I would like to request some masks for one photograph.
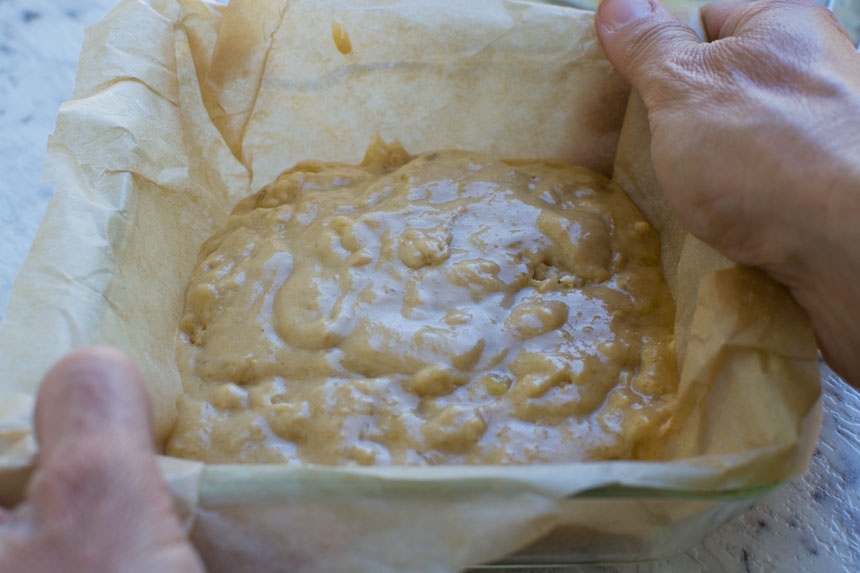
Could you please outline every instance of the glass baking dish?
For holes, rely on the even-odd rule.
[[[434,522],[444,538],[451,535],[448,529],[467,532],[477,545],[483,545],[494,524],[491,518],[478,520],[472,514],[468,528],[451,521],[449,505],[465,505],[471,511],[473,502],[491,516],[494,502],[511,507],[515,498],[550,496],[563,480],[577,481],[579,472],[601,478],[588,483],[611,484],[597,489],[564,489],[558,496],[574,493],[553,508],[552,531],[547,520],[525,540],[539,539],[495,566],[558,565],[581,563],[653,560],[681,552],[748,506],[755,499],[779,485],[775,483],[756,483],[756,487],[739,489],[724,484],[721,491],[691,488],[667,490],[615,485],[632,482],[624,472],[632,468],[631,462],[612,462],[613,467],[584,464],[569,468],[532,468],[553,474],[555,481],[544,489],[512,476],[526,475],[528,470],[505,472],[504,476],[493,475],[497,468],[479,468],[453,481],[443,468],[429,476],[439,481],[420,479],[410,468],[389,472],[381,479],[374,479],[372,472],[280,468],[211,466],[202,468],[187,461],[187,474],[173,471],[171,487],[181,511],[185,507],[192,537],[204,534],[189,522],[209,522],[209,538],[194,541],[224,546],[218,513],[233,519],[231,532],[249,554],[259,553],[266,534],[292,544],[285,523],[293,527],[306,525],[290,518],[298,513],[328,516],[333,527],[344,512],[342,506],[361,508],[372,504],[382,520],[392,505],[413,521],[412,507],[419,506],[440,517]],[[372,522],[365,512],[353,512],[358,527],[347,549],[354,554],[362,548],[359,537],[372,537]],[[168,53],[175,48],[172,28],[153,18],[165,39]],[[120,82],[134,94],[135,111],[150,92],[139,94],[135,82]],[[174,69],[165,64],[166,74],[165,86],[171,88]],[[524,540],[498,546],[512,551],[526,544]],[[469,562],[493,559],[505,551],[484,552],[484,557]],[[127,10],[145,10],[144,3],[126,2]],[[257,523],[245,519],[250,511],[263,514]],[[137,137],[136,142],[164,141],[162,132],[157,138]],[[400,540],[408,535],[392,527],[389,534]],[[115,169],[106,176],[124,177],[128,170]],[[97,99],[99,118],[108,103]],[[391,538],[376,537],[376,541],[391,545]],[[113,46],[99,37],[92,44]],[[98,166],[102,165],[102,146],[98,146]],[[164,269],[166,263],[160,260],[151,268]],[[147,64],[143,71],[161,70]],[[162,288],[156,298],[165,299]],[[55,133],[55,145],[62,141]],[[147,318],[153,313],[146,306]],[[665,482],[651,480],[648,485]],[[125,32],[118,40],[129,38]]]
[[[643,562],[669,558],[687,551],[721,526],[747,509],[756,499],[773,491],[779,485],[766,485],[734,492],[694,493],[683,495],[678,492],[617,487],[586,492],[569,499],[564,505],[565,511],[579,523],[587,522],[588,526],[580,525],[560,526],[545,538],[497,563],[484,565],[477,568],[548,566]],[[603,529],[610,529],[613,533],[604,533]]]
[[[538,567],[606,563],[640,562],[667,558],[684,552],[751,505],[754,501],[776,489],[781,484],[767,484],[734,491],[702,492],[611,486],[579,492],[560,503],[560,523],[549,533],[527,547],[496,562],[472,566],[477,569]],[[425,498],[432,498],[441,505],[446,503],[463,504],[486,495],[490,486],[483,480],[431,483],[410,479],[407,467],[401,479],[387,479],[382,493],[379,482],[371,477],[364,479],[347,470],[339,479],[318,479],[312,468],[304,476],[275,466],[207,466],[198,485],[200,506],[217,511],[240,503],[275,513],[288,512],[297,502],[313,509],[313,514],[323,514],[345,500],[351,503],[362,498],[370,503],[383,499],[390,504],[408,503]],[[192,538],[198,546],[205,546],[215,541],[196,537],[192,530]],[[505,499],[505,491],[499,491],[499,499]]]

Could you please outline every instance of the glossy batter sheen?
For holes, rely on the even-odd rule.
[[[177,425],[166,447],[167,454],[212,462],[260,462],[342,464],[450,464],[555,462],[645,457],[671,407],[676,383],[672,342],[673,304],[659,269],[659,239],[619,187],[587,169],[540,161],[503,161],[472,153],[449,151],[410,157],[400,147],[375,144],[361,166],[305,162],[235,209],[226,230],[206,242],[188,288],[176,352],[184,383]]]

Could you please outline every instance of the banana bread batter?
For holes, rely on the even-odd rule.
[[[253,462],[340,464],[512,464],[648,457],[649,448],[669,414],[677,382],[673,351],[673,303],[659,268],[659,238],[619,187],[587,169],[547,161],[504,161],[458,150],[409,156],[402,148],[375,143],[361,166],[304,162],[282,175],[276,182],[239,204],[225,230],[205,243],[188,289],[176,347],[185,390],[166,454],[214,463]]]

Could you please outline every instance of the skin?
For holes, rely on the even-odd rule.
[[[830,366],[856,387],[860,387],[860,268],[860,175],[860,55],[829,11],[808,0],[762,0],[752,4],[740,3],[709,5],[701,12],[710,43],[704,42],[655,0],[605,0],[597,12],[596,25],[601,43],[616,69],[638,90],[648,108],[652,139],[652,158],[659,181],[682,223],[695,235],[738,263],[760,267],[786,286],[809,315],[821,349]]]
[[[90,348],[72,353],[59,362],[45,377],[38,396],[35,417],[36,433],[40,446],[38,466],[30,480],[24,502],[11,512],[0,512],[0,572],[52,572],[63,571],[116,572],[204,571],[201,562],[182,532],[155,459],[149,397],[142,377],[133,362],[121,352],[106,348]]]
[[[605,52],[622,75],[640,92],[649,110],[654,164],[659,180],[679,217],[692,233],[740,263],[761,267],[788,287],[810,316],[824,354],[833,367],[857,387],[860,383],[860,288],[853,288],[860,280],[860,225],[853,224],[860,216],[860,57],[829,12],[806,0],[761,0],[754,4],[709,6],[702,12],[710,43],[705,43],[654,0],[604,0],[595,19]],[[91,348],[68,355],[48,373],[39,392],[35,420],[40,449],[37,469],[30,481],[25,501],[12,512],[0,511],[0,571],[203,571],[202,564],[183,534],[154,459],[150,402],[141,376],[132,361],[114,349]]]

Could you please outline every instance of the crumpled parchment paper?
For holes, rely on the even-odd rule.
[[[174,341],[186,285],[202,243],[222,225],[235,204],[302,159],[359,162],[371,136],[400,141],[411,152],[457,147],[508,157],[556,158],[613,174],[663,236],[663,265],[677,305],[676,341],[681,378],[677,411],[668,424],[662,462],[611,462],[513,467],[361,468],[218,466],[162,457],[162,469],[191,536],[212,570],[450,570],[498,558],[555,532],[562,545],[612,548],[621,556],[634,539],[652,544],[655,533],[715,508],[707,495],[775,484],[805,471],[820,421],[817,354],[807,318],[783,289],[758,272],[736,266],[684,232],[665,204],[650,163],[647,119],[640,100],[612,70],[595,37],[592,13],[516,0],[233,0],[228,7],[195,0],[124,0],[104,21],[87,31],[73,99],[62,107],[49,145],[47,176],[57,182],[57,192],[13,292],[9,310],[0,332],[0,503],[17,502],[35,459],[31,411],[39,380],[55,360],[76,347],[97,343],[116,345],[133,355],[146,375],[154,402],[159,441],[169,434],[181,385],[174,357]],[[626,495],[577,503],[573,496],[600,489],[624,492],[644,487],[669,495],[705,495],[705,501],[636,499]]]

